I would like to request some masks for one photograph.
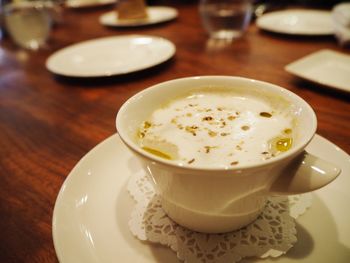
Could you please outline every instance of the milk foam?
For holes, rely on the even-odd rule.
[[[220,167],[231,167],[258,162],[272,158],[282,151],[288,150],[292,141],[293,130],[295,121],[293,115],[285,107],[281,110],[273,106],[269,101],[246,95],[230,93],[199,92],[171,102],[165,106],[153,112],[149,120],[145,121],[139,131],[139,143],[142,148],[157,155],[164,153],[163,157],[193,166]]]

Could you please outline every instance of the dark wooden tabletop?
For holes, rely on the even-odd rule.
[[[7,37],[0,41],[0,232],[2,237],[0,243],[0,262],[57,262],[52,239],[52,216],[56,198],[62,184],[72,168],[87,152],[100,142],[116,132],[115,125],[115,117],[118,110],[125,100],[139,91],[159,82],[182,77],[200,75],[221,75],[240,76],[262,80],[285,87],[305,99],[314,109],[318,118],[318,134],[328,139],[349,153],[350,149],[350,97],[348,93],[337,91],[300,80],[285,71],[284,66],[293,61],[311,53],[323,49],[329,49],[349,54],[349,50],[340,47],[333,36],[319,37],[301,37],[281,35],[263,32],[256,27],[254,21],[250,26],[245,37],[224,46],[209,41],[201,25],[196,2],[189,0],[177,5],[175,1],[166,1],[178,8],[179,16],[175,21],[151,26],[125,29],[108,28],[99,24],[98,19],[100,15],[114,8],[110,6],[92,9],[76,10],[64,10],[64,22],[53,28],[48,48],[35,52],[29,52],[18,49]],[[85,40],[107,36],[118,36],[127,34],[143,34],[163,37],[173,42],[177,49],[175,57],[168,62],[151,69],[126,75],[101,79],[72,79],[55,76],[45,68],[45,61],[53,52],[68,45]]]

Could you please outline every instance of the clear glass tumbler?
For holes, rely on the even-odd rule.
[[[207,31],[211,38],[218,39],[233,39],[241,37],[245,31],[251,19],[252,11],[252,0],[200,0],[199,6],[199,10],[204,28]]]
[[[40,48],[45,45],[50,33],[52,21],[51,17],[51,13],[50,9],[49,2],[43,1],[26,1],[22,2],[16,2],[9,4],[4,7],[4,18],[7,31],[13,40],[16,44],[23,48],[32,50],[36,50]]]

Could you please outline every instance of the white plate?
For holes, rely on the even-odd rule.
[[[292,63],[287,65],[285,68],[286,71],[299,77],[313,82],[319,84],[327,86],[333,88],[345,91],[350,91],[350,56],[337,52],[330,50],[325,49],[320,51],[313,53],[296,61]]]
[[[120,36],[108,37],[90,40],[69,46],[58,51],[51,55],[46,62],[46,66],[51,72],[62,75],[72,77],[99,77],[125,74],[141,70],[157,65],[171,58],[175,52],[175,48],[174,44],[164,38],[142,35],[126,35]]]
[[[110,5],[116,3],[116,0],[68,0],[65,2],[65,6],[69,8],[82,8],[95,7],[99,6]]]
[[[136,20],[119,20],[117,11],[112,11],[102,15],[99,20],[101,24],[106,26],[121,27],[126,27],[143,26],[148,25],[155,24],[168,21],[173,19],[177,17],[178,13],[175,8],[159,6],[153,6],[151,7],[147,7],[147,12],[148,16],[146,19]]]
[[[141,169],[139,162],[123,144],[118,135],[114,135],[98,145],[83,158],[69,174],[60,191],[55,205],[53,217],[53,238],[56,252],[61,263],[72,262],[94,263],[99,262],[179,262],[173,252],[169,248],[140,241],[133,237],[128,228],[128,223],[134,202],[127,192],[126,185],[129,177]],[[342,173],[334,182],[322,189],[315,192],[313,196],[313,205],[306,213],[297,219],[298,242],[286,255],[275,260],[267,259],[261,262],[279,262],[283,263],[292,262],[349,262],[350,250],[350,214],[349,210],[350,196],[350,157],[335,145],[320,136],[316,135],[308,147],[309,151],[338,165],[342,168]]]
[[[297,35],[330,35],[334,33],[331,16],[331,12],[327,11],[313,10],[295,10],[291,10],[279,11],[268,13],[263,15],[257,19],[257,26],[262,29],[273,32],[278,33]]]

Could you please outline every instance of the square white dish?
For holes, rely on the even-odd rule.
[[[306,80],[319,84],[332,88],[345,91],[350,92],[350,55],[348,55],[338,52],[332,50],[324,49],[311,54],[285,66],[286,71],[299,77]]]

